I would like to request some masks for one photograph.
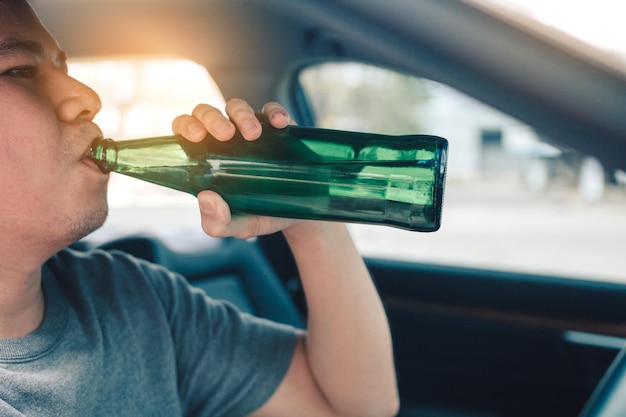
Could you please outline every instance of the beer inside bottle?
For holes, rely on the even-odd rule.
[[[262,136],[257,141],[247,141],[238,133],[231,141],[221,142],[209,136],[201,143],[192,143],[180,137],[170,136],[120,141],[101,139],[93,143],[90,156],[106,172],[112,171],[196,195],[203,190],[214,190],[224,198],[233,212],[279,217],[329,220],[359,223],[387,225],[409,230],[429,232],[440,228],[447,155],[447,141],[440,137],[424,135],[393,136],[291,126],[281,130],[264,124]]]

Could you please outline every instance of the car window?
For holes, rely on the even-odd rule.
[[[299,80],[314,114],[317,125],[321,127],[391,134],[430,134],[446,137],[450,144],[447,186],[441,229],[434,233],[418,233],[377,226],[351,225],[351,231],[362,253],[367,256],[520,272],[606,280],[626,280],[626,259],[620,255],[626,241],[626,178],[622,171],[608,171],[595,158],[551,145],[548,138],[526,125],[445,85],[358,63],[328,63],[307,68],[300,73]]]

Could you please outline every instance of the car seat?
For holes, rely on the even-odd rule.
[[[182,275],[193,285],[203,290],[212,298],[225,300],[234,304],[242,311],[264,318],[300,328],[304,328],[304,321],[289,293],[257,245],[253,242],[229,238],[219,239],[207,238],[199,245],[197,240],[181,248],[172,242],[168,243],[156,236],[144,235],[133,235],[119,238],[100,244],[98,248],[106,250],[119,250],[140,258],[162,265]],[[179,243],[185,239],[176,239]]]

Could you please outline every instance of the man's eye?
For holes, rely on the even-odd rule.
[[[27,78],[34,78],[37,74],[37,69],[32,66],[25,66],[21,67],[12,68],[4,72],[4,76],[5,75],[16,77]]]

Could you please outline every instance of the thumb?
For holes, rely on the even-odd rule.
[[[276,232],[298,221],[293,219],[283,219],[264,216],[246,215],[239,215],[233,216],[228,205],[219,194],[213,191],[203,191],[198,194],[198,200],[201,216],[202,229],[208,235],[214,237],[233,237],[244,239]]]

